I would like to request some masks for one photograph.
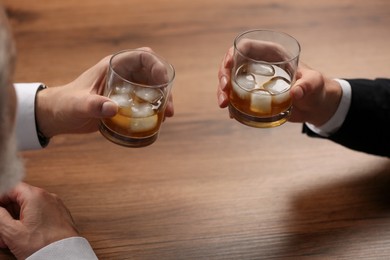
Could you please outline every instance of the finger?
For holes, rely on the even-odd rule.
[[[229,76],[231,70],[233,66],[233,48],[230,48],[226,54],[225,55],[220,64],[218,75],[219,80],[222,76]]]
[[[226,54],[224,61],[225,61],[224,63],[224,67],[230,70],[233,66],[233,62],[234,48],[232,47],[231,46]]]
[[[112,117],[116,115],[118,111],[118,105],[106,97],[98,95],[88,95],[78,99],[78,103],[75,107],[79,109],[78,113],[79,113],[81,118],[103,118]]]
[[[231,47],[225,55],[220,65],[219,71],[218,74],[219,79],[217,89],[217,96],[218,104],[220,108],[224,108],[227,107],[228,103],[228,95],[230,87],[231,70],[233,66],[233,47]]]
[[[6,248],[8,247],[5,241],[9,241],[10,239],[10,235],[11,237],[14,233],[12,229],[13,224],[15,223],[14,220],[6,209],[0,207],[0,248]]]
[[[173,97],[172,95],[169,95],[168,100],[167,106],[164,114],[165,117],[172,117],[174,114]]]
[[[150,52],[154,52],[152,49],[152,48],[145,46],[147,47],[143,47],[137,48],[137,50],[141,50]]]
[[[223,91],[219,89],[218,90],[217,92],[218,104],[220,108],[224,108],[227,107],[229,102],[227,94]]]
[[[298,81],[297,82],[293,87],[292,87],[290,91],[292,99],[295,100],[299,100],[303,98],[304,98],[305,93],[304,90]]]
[[[8,203],[4,207],[0,207],[0,244],[5,245],[4,241],[8,239],[8,235],[13,234],[12,229],[16,222],[14,220],[19,219],[20,209],[25,202],[26,198],[29,196],[30,192],[29,185],[22,182],[15,186],[14,188],[1,198],[2,203]]]
[[[148,52],[140,52],[139,55],[140,62],[139,66],[143,73],[138,73],[134,75],[139,76],[138,81],[144,84],[146,83],[156,85],[164,84],[168,83],[170,79],[168,75],[168,69],[166,65],[156,56],[152,53]]]
[[[224,65],[222,65],[219,71],[218,76],[219,80],[218,83],[218,88],[223,91],[226,91],[228,88],[228,84],[230,80],[231,75],[231,69],[226,69]]]
[[[294,101],[299,101],[303,100],[309,95],[313,92],[313,86],[315,85],[316,79],[308,76],[307,74],[304,78],[299,78],[301,79],[297,80],[293,87],[292,87],[290,92],[294,103]]]
[[[1,228],[0,229],[0,233],[2,233],[4,227],[5,229],[6,227],[10,222],[14,220],[6,209],[2,207],[0,207],[0,224]]]
[[[218,73],[218,77],[219,81],[218,84],[218,88],[223,91],[227,91],[229,87],[229,84],[231,75],[231,71],[233,64],[233,48],[230,48],[228,52],[225,55],[220,65],[220,67]]]
[[[307,68],[305,64],[301,62],[300,63],[297,69],[296,76],[296,80],[290,91],[291,96],[293,100],[298,100],[303,98],[305,93],[304,92],[304,88],[302,88],[302,85],[305,85],[305,79],[301,79],[304,75],[305,71],[307,71]]]
[[[291,59],[292,57],[287,52],[283,46],[277,43],[272,42],[268,41],[257,40],[247,39],[242,39],[237,46],[237,48],[241,54],[256,60],[261,60],[269,62],[279,62]]]
[[[145,84],[151,84],[156,85],[165,84],[174,76],[168,74],[168,70],[165,63],[162,62],[150,48],[145,47],[136,50],[132,52],[125,52],[117,54],[111,61],[110,67],[115,71],[115,73],[126,80],[131,81],[138,83]]]
[[[230,84],[229,85],[231,78],[230,80],[230,75],[228,76],[225,75],[221,77],[219,83],[218,88],[222,91],[227,92],[229,90]]]
[[[20,201],[17,201],[21,198],[23,198],[23,194],[27,192],[28,188],[28,186],[26,183],[22,182],[20,182],[12,189],[8,192],[2,196],[0,198],[0,205],[3,206],[13,203],[20,203]]]
[[[323,78],[319,72],[309,70],[304,73],[301,79],[299,79],[291,90],[292,102],[294,108],[291,117],[290,121],[293,122],[318,122],[319,124],[318,118],[321,118],[322,113],[318,114],[315,110],[320,111],[327,111],[322,109],[317,109],[323,102],[325,97],[324,86]]]
[[[32,188],[37,188],[23,182],[21,182],[11,191],[9,195],[11,199],[15,199],[14,200],[18,205],[22,206],[28,198],[30,198],[32,192]]]
[[[19,219],[20,211],[20,205],[17,204],[15,195],[10,195],[6,194],[1,197],[1,200],[0,207],[4,209],[15,219]]]

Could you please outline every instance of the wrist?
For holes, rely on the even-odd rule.
[[[342,91],[342,95],[336,111],[327,122],[320,126],[316,126],[308,124],[307,125],[311,130],[318,134],[322,136],[329,136],[334,133],[338,131],[344,122],[350,107],[351,99],[351,86],[346,80],[336,79],[340,86]]]
[[[53,119],[53,109],[49,109],[51,108],[53,94],[51,93],[54,91],[53,88],[49,88],[45,86],[39,89],[36,95],[35,108],[35,112],[36,124],[38,136],[43,142],[47,139],[48,140],[55,135],[53,128],[52,117]]]
[[[317,127],[319,127],[327,123],[333,116],[336,112],[339,106],[343,93],[343,91],[338,81],[333,79],[326,78],[324,81],[324,94],[322,100],[320,108],[316,117],[311,122],[307,122]]]

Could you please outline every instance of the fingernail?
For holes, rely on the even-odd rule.
[[[300,86],[296,86],[292,91],[293,91],[293,96],[296,98],[294,99],[299,99],[303,98],[304,94],[301,87]]]
[[[222,90],[225,90],[228,83],[227,78],[226,76],[222,76],[220,80],[222,86]]]
[[[226,102],[227,97],[226,96],[224,93],[220,93],[218,96],[218,105],[222,108],[226,106],[225,104]]]
[[[116,115],[118,109],[116,103],[110,101],[106,101],[102,106],[102,116],[105,117],[112,117]]]
[[[218,104],[220,107],[223,102],[223,94],[219,94],[218,99]]]

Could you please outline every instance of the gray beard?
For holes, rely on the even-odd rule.
[[[22,160],[18,155],[16,137],[14,132],[5,140],[0,140],[3,143],[0,143],[0,195],[6,192],[12,188],[21,181],[24,176],[24,164]]]
[[[11,35],[9,31],[6,15],[1,5],[0,6],[0,66],[0,195],[7,191],[18,183],[24,177],[24,169],[22,160],[19,158],[16,143],[15,133],[11,132],[13,129],[9,111],[10,107],[8,102],[14,102],[10,97],[8,90],[9,85],[11,81],[14,64],[14,59],[15,51]]]
[[[22,159],[20,158],[18,154],[16,136],[14,131],[11,132],[11,134],[7,134],[7,132],[11,131],[13,127],[7,129],[7,120],[5,120],[4,115],[0,117],[2,120],[2,125],[0,125],[0,131],[3,131],[0,134],[0,195],[6,192],[12,188],[21,181],[24,175],[24,167]]]

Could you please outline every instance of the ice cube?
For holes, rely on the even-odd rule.
[[[130,131],[135,132],[142,132],[151,130],[156,127],[156,126],[158,122],[158,117],[156,114],[151,116],[143,118],[131,118],[130,123],[130,128],[129,126]]]
[[[238,75],[235,80],[232,80],[232,86],[233,90],[241,99],[245,99],[249,98],[250,93],[247,91],[245,90],[251,90],[256,87],[256,83],[254,80],[253,76],[249,75]]]
[[[290,89],[291,85],[291,77],[288,73],[288,72],[277,66],[275,66],[275,77],[274,77],[269,81],[263,84],[263,87],[267,90],[274,95],[273,99],[275,103],[282,103],[290,99],[290,95],[288,90]]]
[[[274,66],[273,66],[269,64],[256,63],[252,63],[247,66],[248,73],[259,75],[262,76],[273,76],[275,75],[275,71]]]
[[[279,76],[273,78],[267,82],[263,84],[264,89],[268,90],[270,93],[275,94],[279,94],[287,91],[290,87],[290,81],[287,79],[283,77]]]
[[[242,88],[249,90],[253,89],[256,85],[255,79],[253,75],[249,74],[247,75],[241,75],[237,76],[236,81],[237,84]]]
[[[251,100],[250,107],[251,111],[259,113],[271,113],[272,110],[271,105],[272,101],[272,97],[271,94],[264,90],[256,90],[251,93]]]
[[[141,103],[137,102],[134,100],[129,100],[126,107],[122,106],[119,109],[118,113],[124,116],[129,117],[137,117],[135,118],[143,117],[147,117],[152,115],[155,113],[154,106],[151,104],[145,102]]]
[[[163,94],[161,90],[160,89],[148,88],[143,88],[139,87],[135,89],[135,95],[140,99],[146,101],[150,103],[155,103],[163,98]]]
[[[274,66],[275,72],[275,76],[279,76],[284,78],[287,79],[288,82],[291,82],[291,77],[288,73],[288,72],[281,68],[277,66]]]
[[[275,71],[274,66],[266,64],[253,63],[248,65],[248,73],[252,74],[257,85],[256,87],[261,89],[263,84],[268,81],[275,75]]]
[[[148,117],[156,113],[155,112],[153,109],[153,105],[148,103],[133,103],[131,107],[131,117],[138,118]]]
[[[124,94],[116,94],[109,96],[110,99],[116,103],[117,103],[118,106],[122,107],[126,107],[130,106],[133,101],[132,100],[129,96],[130,95]]]
[[[121,86],[116,86],[115,89],[115,93],[118,94],[129,94],[134,90],[134,86],[127,84],[125,84]]]

